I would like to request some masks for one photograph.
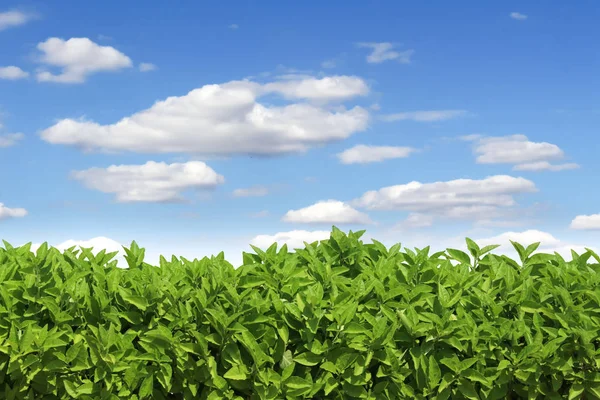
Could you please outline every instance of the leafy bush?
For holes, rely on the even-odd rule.
[[[126,250],[129,269],[119,269],[112,259],[117,253],[93,255],[90,249],[59,251],[44,244],[33,255],[29,246],[0,248],[0,389],[0,399],[144,399],[349,399],[413,399],[600,398],[599,347],[600,280],[598,256],[590,250],[568,262],[557,254],[532,254],[538,243],[525,248],[514,242],[521,263],[488,252],[497,246],[479,247],[467,238],[470,255],[454,248],[429,256],[429,248],[401,251],[400,243],[388,249],[381,243],[364,244],[359,239],[363,232],[345,234],[334,227],[330,238],[289,254],[286,246],[244,254],[244,265],[235,269],[222,255],[191,261],[174,257],[170,262],[161,257],[159,269],[143,262],[144,251],[134,243]]]

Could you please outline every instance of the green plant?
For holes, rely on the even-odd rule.
[[[253,246],[255,254],[244,253],[243,265],[236,269],[220,255],[193,261],[175,257],[168,261],[161,256],[159,268],[143,262],[144,252],[134,241],[126,252],[129,269],[118,269],[112,252],[93,255],[91,249],[59,251],[44,244],[33,254],[29,246],[0,248],[0,388],[0,399],[197,399],[349,399],[415,399],[600,398],[600,353],[599,349],[600,293],[600,259],[591,249],[567,262],[557,254],[533,254],[539,243],[525,247],[513,242],[521,262],[489,253],[495,246],[480,248],[470,239],[466,240],[470,255],[455,248],[429,255],[429,248],[402,251],[399,243],[388,249],[378,241],[365,245],[360,239],[364,231],[346,234],[334,227],[329,240],[311,243],[293,253],[274,244],[265,251]]]

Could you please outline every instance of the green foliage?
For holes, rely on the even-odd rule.
[[[281,399],[473,399],[542,398],[600,399],[600,263],[600,259],[591,249],[567,262],[557,254],[534,253],[540,243],[526,247],[513,242],[521,263],[489,252],[496,246],[480,247],[470,239],[466,240],[469,253],[454,249],[430,255],[428,248],[401,251],[400,243],[388,249],[377,241],[365,245],[360,239],[364,231],[346,234],[334,227],[329,240],[312,243],[291,253],[285,245],[243,254],[244,265],[236,269],[221,254],[200,260],[161,257],[159,268],[144,262],[144,251],[134,242],[126,252],[129,269],[117,269],[113,253],[92,254],[91,249],[59,251],[44,244],[33,254],[28,245],[16,248],[5,242],[0,258],[0,399]]]

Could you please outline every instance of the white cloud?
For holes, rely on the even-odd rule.
[[[0,148],[9,147],[15,145],[18,141],[23,139],[24,138],[24,134],[20,133],[11,133],[7,134],[0,134]]]
[[[117,202],[180,202],[184,200],[180,192],[191,189],[211,189],[224,182],[224,178],[204,163],[196,161],[169,164],[150,161],[142,165],[113,165],[105,169],[99,168],[93,168],[86,170],[73,172],[72,177],[83,182],[86,187],[106,193],[115,193]]]
[[[251,244],[262,249],[266,249],[274,243],[278,243],[279,248],[286,243],[290,251],[297,248],[304,248],[305,246],[303,242],[311,243],[317,241],[326,240],[330,238],[330,231],[318,231],[292,230],[294,231],[283,232],[279,232],[273,235],[260,235],[256,236],[251,240]]]
[[[24,71],[20,68],[15,66],[8,66],[6,67],[0,67],[0,79],[10,80],[14,80],[23,79],[29,76],[28,72]]]
[[[0,31],[13,27],[16,27],[24,24],[36,17],[32,14],[27,14],[20,11],[14,10],[9,11],[0,12]]]
[[[201,155],[233,155],[237,154],[274,155],[303,152],[314,146],[345,139],[367,128],[369,114],[367,110],[357,106],[348,110],[344,109],[333,111],[309,104],[301,103],[282,106],[267,106],[257,102],[257,97],[266,94],[265,88],[257,83],[246,81],[233,81],[219,85],[207,85],[179,97],[171,97],[156,103],[151,107],[110,125],[103,125],[90,121],[70,119],[63,119],[41,133],[42,139],[50,143],[76,146],[85,150],[117,151],[122,150],[151,153],[167,153],[180,152]],[[339,96],[342,91],[336,86],[310,84],[322,92],[312,93],[305,89],[295,91],[296,95],[326,98],[326,91],[332,89],[330,96]]]
[[[418,122],[425,122],[442,121],[464,116],[468,114],[466,110],[434,110],[432,111],[420,111],[406,112],[384,115],[380,118],[384,121],[390,122],[404,120],[410,120]]]
[[[157,69],[156,65],[155,65],[151,63],[140,63],[139,66],[139,70],[142,72],[147,72],[152,71]]]
[[[353,76],[332,76],[319,79],[311,77],[307,77],[302,79],[294,79],[269,83],[265,85],[263,89],[267,92],[276,92],[281,94],[288,99],[306,99],[326,101],[337,100],[344,100],[358,96],[363,96],[369,93],[369,88],[363,79]]]
[[[254,187],[235,189],[233,192],[233,196],[236,197],[260,197],[265,196],[268,194],[268,190],[266,187],[262,186],[252,186]]]
[[[593,214],[591,215],[579,215],[574,218],[571,223],[570,226],[571,229],[580,230],[600,230],[600,214]]]
[[[101,46],[87,38],[72,38],[68,40],[52,37],[36,46],[42,53],[39,61],[49,66],[62,68],[61,73],[57,75],[45,70],[38,72],[37,77],[38,81],[45,82],[72,83],[83,83],[89,75],[94,73],[115,71],[133,66],[129,57],[110,46]]]
[[[359,47],[371,48],[374,51],[366,57],[368,63],[381,63],[390,60],[396,60],[400,63],[407,64],[411,62],[411,57],[414,53],[414,50],[408,50],[400,52],[393,50],[395,46],[391,43],[387,42],[378,43],[372,42],[363,42],[358,44]]]
[[[516,178],[504,175],[495,175],[480,180],[466,179],[459,179],[445,182],[423,183],[414,181],[407,184],[385,187],[379,190],[366,192],[363,196],[350,202],[351,206],[373,210],[400,210],[409,211],[448,218],[463,219],[488,219],[493,216],[502,208],[516,205],[513,195],[523,193],[528,193],[537,191],[534,183],[521,177]]]
[[[548,161],[558,160],[564,158],[564,153],[557,145],[545,142],[533,142],[528,140],[527,136],[523,135],[511,135],[513,136],[495,137],[472,137],[469,139],[477,141],[474,147],[474,153],[477,154],[476,162],[482,164],[516,164],[512,170],[535,171],[540,171],[544,170],[555,171],[578,168],[579,165],[572,163],[553,165]],[[470,140],[465,136],[464,140]]]
[[[525,20],[529,17],[526,15],[522,14],[518,12],[512,12],[511,11],[510,16],[512,19],[521,20]]]
[[[357,163],[361,164],[379,162],[389,159],[409,157],[408,156],[413,152],[417,150],[409,147],[391,146],[376,146],[358,145],[337,154],[337,156],[342,164],[353,164]]]
[[[3,203],[0,203],[0,220],[4,219],[13,218],[18,218],[26,216],[28,213],[26,209],[22,208],[10,208],[6,207]]]
[[[340,224],[371,224],[372,222],[369,217],[365,214],[356,210],[349,205],[343,202],[335,200],[325,200],[304,208],[296,210],[289,210],[282,219],[284,222],[299,223],[317,223]]]

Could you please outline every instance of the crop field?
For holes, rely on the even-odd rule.
[[[521,260],[488,253],[496,246],[479,247],[467,238],[470,254],[453,249],[431,255],[428,248],[409,250],[398,244],[388,249],[377,241],[366,245],[359,238],[364,231],[346,234],[334,227],[329,240],[312,243],[294,252],[272,245],[266,252],[254,247],[255,254],[244,253],[244,264],[236,269],[220,255],[191,261],[183,258],[161,259],[158,267],[143,262],[145,252],[134,243],[126,250],[129,269],[116,268],[115,253],[94,253],[89,249],[59,251],[44,244],[33,254],[27,245],[15,249],[7,242],[0,252],[0,374],[0,399],[349,399],[415,399],[600,398],[599,320],[600,316],[599,257],[590,250],[567,263],[559,254],[532,253],[538,245],[513,244]]]

